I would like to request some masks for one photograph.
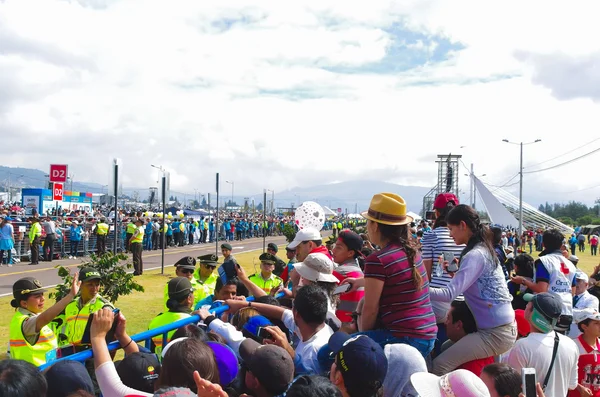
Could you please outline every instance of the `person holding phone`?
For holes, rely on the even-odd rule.
[[[79,279],[81,282],[80,295],[74,299],[65,307],[65,319],[64,334],[66,337],[66,342],[78,347],[82,346],[81,341],[90,315],[104,308],[115,309],[111,302],[99,295],[101,274],[95,269],[90,267],[83,267],[79,272]]]
[[[58,302],[44,311],[45,299],[43,295],[47,291],[38,280],[32,277],[21,278],[13,284],[13,293],[14,299],[10,302],[12,307],[16,309],[10,324],[9,333],[10,341],[9,345],[11,358],[26,361],[38,366],[46,363],[48,354],[58,347],[58,342],[55,334],[48,325],[73,299],[79,292],[80,283],[77,274],[75,274],[68,294]]]
[[[458,270],[446,288],[430,288],[432,302],[451,302],[462,293],[474,316],[477,326],[477,331],[467,335],[440,354],[433,362],[433,373],[439,375],[445,374],[470,361],[499,355],[509,350],[516,340],[517,330],[515,320],[515,313],[511,305],[512,298],[508,290],[503,271],[494,251],[492,233],[489,228],[481,223],[479,216],[473,208],[463,204],[455,207],[448,213],[446,220],[450,233],[456,244],[467,244],[459,259]],[[451,263],[444,263],[446,267],[450,267]]]

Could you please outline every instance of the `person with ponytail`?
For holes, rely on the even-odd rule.
[[[445,192],[437,195],[433,207],[435,215],[435,220],[433,226],[433,230],[424,234],[421,240],[423,261],[430,281],[430,288],[444,288],[451,282],[452,278],[450,274],[443,267],[443,263],[439,260],[444,254],[459,257],[465,246],[464,244],[457,245],[450,235],[446,220],[448,213],[456,206],[460,204],[458,198],[452,193]],[[435,356],[441,354],[441,346],[447,339],[445,323],[452,302],[446,302],[432,301],[432,308],[437,320],[438,332],[434,352]]]
[[[190,316],[194,302],[194,290],[190,280],[186,277],[175,277],[168,282],[168,299],[166,303],[168,311],[160,314],[153,319],[149,325],[149,329],[153,329],[163,325],[169,324]],[[162,334],[152,338],[152,342],[153,352],[160,356],[163,348],[163,335]],[[167,344],[170,340],[176,330],[172,330],[167,335]]]
[[[431,300],[435,302],[452,302],[459,294],[464,294],[465,301],[471,310],[476,321],[477,331],[464,337],[441,353],[433,362],[433,373],[439,376],[445,374],[470,361],[499,355],[509,350],[515,342],[517,333],[514,310],[511,305],[512,298],[508,290],[507,284],[493,245],[493,235],[488,226],[482,224],[476,210],[464,204],[455,207],[448,213],[446,220],[450,233],[456,244],[467,244],[459,258],[455,259],[458,269],[451,281],[445,288],[430,288]],[[444,261],[444,267],[448,270],[452,264]]]
[[[21,278],[13,284],[13,294],[14,298],[10,303],[12,307],[16,309],[10,324],[9,335],[10,358],[23,360],[38,366],[45,364],[47,359],[58,346],[57,338],[53,331],[48,324],[63,311],[68,304],[77,296],[81,283],[78,278],[78,273],[75,273],[69,293],[54,305],[44,311],[45,299],[43,293],[47,291],[38,280],[32,277]]]
[[[393,343],[404,343],[415,347],[426,358],[433,348],[437,332],[436,320],[431,307],[429,292],[429,282],[425,268],[421,259],[409,236],[409,224],[414,221],[407,213],[406,202],[401,196],[391,193],[381,193],[373,196],[368,211],[361,213],[367,220],[367,229],[371,241],[382,249],[371,254],[365,259],[364,280],[364,306],[359,319],[359,331],[363,332],[382,345]],[[379,319],[384,329],[374,329]]]

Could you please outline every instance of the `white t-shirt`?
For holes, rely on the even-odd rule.
[[[551,332],[547,334],[532,332],[529,336],[518,340],[513,347],[508,358],[507,363],[520,373],[522,368],[535,368],[538,382],[543,385],[548,370],[550,366],[554,344],[555,333]],[[573,390],[577,387],[578,381],[578,366],[579,350],[573,340],[559,333],[559,345],[554,366],[545,391],[545,396],[566,396],[569,390]]]
[[[328,343],[330,337],[333,333],[333,331],[327,324],[308,340],[303,341],[294,321],[292,310],[285,310],[281,319],[285,326],[299,337],[300,341],[295,349],[296,356],[294,360],[296,375],[301,374],[321,374],[321,370],[317,356],[320,349]]]

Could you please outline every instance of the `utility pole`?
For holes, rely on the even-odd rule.
[[[537,139],[534,141],[526,143],[520,142],[521,143],[511,142],[506,139],[501,140],[506,143],[518,145],[520,146],[520,159],[519,174],[520,178],[519,183],[519,226],[518,230],[520,239],[522,237],[523,227],[523,167],[523,146],[536,143],[541,141],[541,139]]]

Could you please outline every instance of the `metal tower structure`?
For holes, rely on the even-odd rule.
[[[446,155],[437,155],[438,173],[436,186],[431,189],[423,198],[423,217],[426,217],[427,212],[432,210],[434,201],[436,196],[441,193],[448,192],[452,193],[459,197],[459,191],[458,187],[459,183],[459,160],[463,155],[456,155],[448,154]]]

